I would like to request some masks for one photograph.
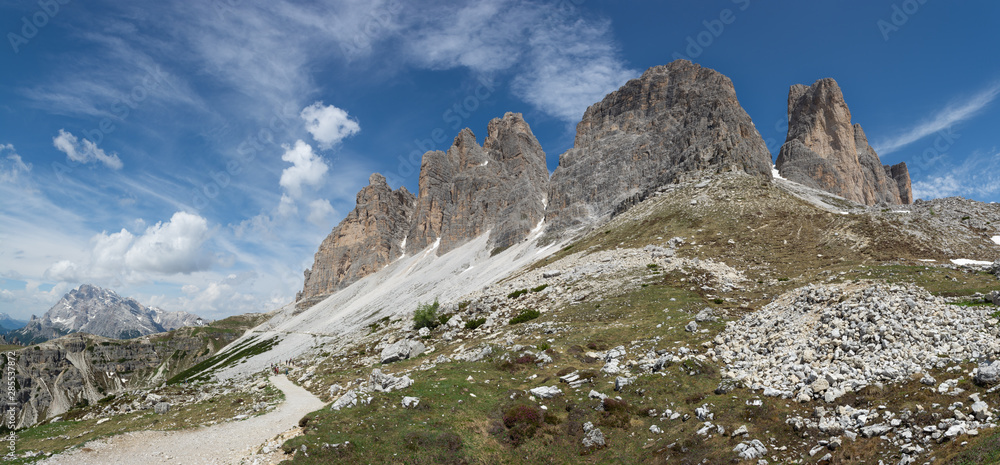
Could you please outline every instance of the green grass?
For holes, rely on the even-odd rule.
[[[207,381],[211,375],[211,371],[222,369],[240,363],[253,356],[266,352],[278,342],[277,336],[265,340],[257,341],[257,337],[253,336],[231,350],[221,354],[217,354],[179,373],[167,381],[168,385],[186,382]]]

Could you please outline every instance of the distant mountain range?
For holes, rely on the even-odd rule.
[[[117,339],[128,339],[150,334],[168,331],[185,326],[198,326],[205,322],[196,315],[182,311],[168,312],[158,308],[146,307],[133,298],[122,297],[113,291],[86,284],[69,292],[40,318],[33,315],[30,321],[22,324],[20,328],[9,332],[6,340],[23,344],[34,344],[75,332],[82,332]],[[4,320],[0,319],[0,325],[5,325]]]
[[[5,333],[9,331],[18,329],[24,327],[28,322],[24,320],[15,319],[6,313],[0,313],[0,333]]]

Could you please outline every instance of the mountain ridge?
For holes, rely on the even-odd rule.
[[[199,325],[205,321],[196,315],[182,311],[168,312],[158,308],[147,307],[130,297],[122,297],[113,291],[84,283],[76,289],[69,291],[41,317],[33,316],[25,326],[10,333],[9,337],[25,344],[32,344],[74,333],[83,332],[115,339],[127,339],[171,330],[184,326]]]

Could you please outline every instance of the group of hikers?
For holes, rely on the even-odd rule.
[[[282,374],[282,366],[278,363],[272,363],[270,367],[273,373],[276,375]],[[288,375],[290,367],[294,366],[294,363],[292,359],[289,359],[284,362],[283,374]]]

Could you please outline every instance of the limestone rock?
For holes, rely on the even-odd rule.
[[[582,441],[583,446],[587,448],[597,448],[604,447],[606,443],[605,438],[601,430],[593,425],[591,422],[586,422],[583,427],[585,432],[585,435]]]
[[[768,180],[771,176],[771,158],[764,142],[747,114],[739,104],[731,81],[721,73],[681,59],[666,65],[650,68],[640,78],[634,79],[587,109],[577,129],[574,147],[562,155],[550,182],[546,220],[550,232],[587,223],[623,210],[643,199],[662,185],[696,177],[699,170],[712,173],[742,171]]]
[[[835,80],[827,78],[816,81],[812,86],[797,84],[790,88],[788,100],[789,127],[787,137],[776,161],[776,167],[784,178],[811,187],[827,191],[862,204],[871,205],[882,203],[895,204],[912,202],[908,172],[904,163],[888,167],[882,165],[860,125],[851,123],[851,115],[841,90]]]
[[[407,388],[415,382],[406,375],[400,377],[396,377],[390,374],[384,374],[381,370],[376,368],[372,372],[369,377],[368,384],[368,388],[375,392],[390,392]]]
[[[171,404],[167,402],[159,402],[154,405],[154,412],[157,414],[163,414],[168,413],[171,407]]]
[[[411,358],[423,353],[425,346],[421,342],[412,340],[405,339],[396,342],[382,350],[380,359],[382,364],[386,364]]]
[[[911,182],[907,166],[905,162],[894,165],[883,165],[887,175],[894,180],[897,184],[902,204],[912,204],[914,199],[911,188]]]
[[[546,399],[558,396],[563,394],[562,390],[557,386],[541,386],[534,388],[530,389],[529,392],[536,397]]]
[[[462,130],[448,150],[427,152],[422,159],[414,221],[408,235],[407,249],[414,253],[440,240],[436,254],[443,254],[490,230],[490,246],[499,249],[508,247],[523,239],[544,218],[548,177],[544,152],[521,114],[508,113],[490,122],[483,146],[478,145],[475,134],[469,129]]]
[[[415,197],[402,186],[393,192],[382,175],[376,173],[370,176],[369,184],[358,193],[356,207],[332,231],[322,243],[315,256],[314,264],[311,270],[306,270],[304,287],[296,299],[300,300],[327,295],[379,270],[402,255],[404,242],[413,216]]]

